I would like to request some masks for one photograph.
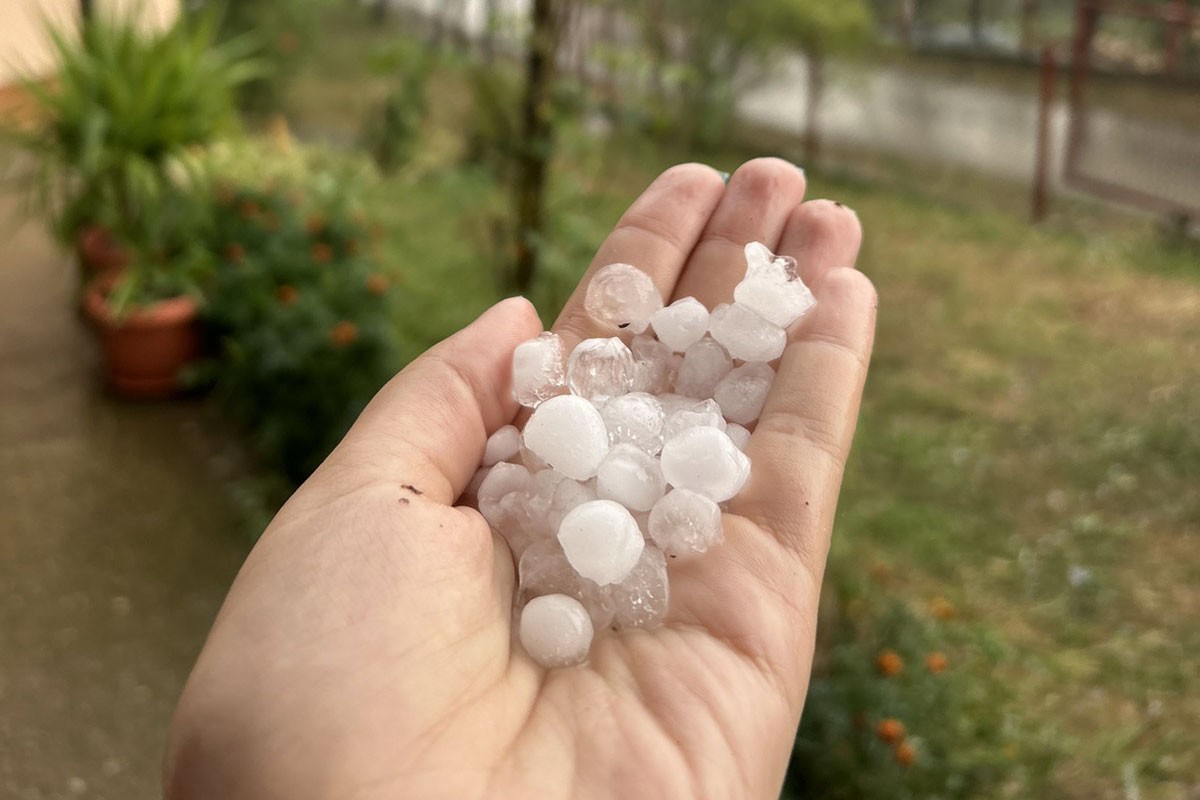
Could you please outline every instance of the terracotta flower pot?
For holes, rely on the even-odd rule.
[[[116,239],[110,230],[100,225],[88,225],[78,231],[75,242],[78,259],[85,274],[117,273],[129,264],[129,253]]]
[[[202,349],[202,336],[196,301],[189,297],[170,298],[135,310],[118,319],[107,300],[116,278],[111,273],[90,282],[84,297],[84,310],[100,335],[104,357],[105,380],[120,394],[129,398],[148,399],[166,398],[182,389],[179,378],[181,370],[199,357]]]

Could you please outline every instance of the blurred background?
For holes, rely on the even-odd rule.
[[[154,797],[168,716],[230,580],[271,513],[331,448],[373,391],[405,362],[509,293],[531,296],[548,323],[624,207],[665,166],[696,159],[728,172],[753,155],[781,155],[807,169],[810,197],[831,197],[856,208],[867,233],[860,264],[881,292],[877,350],[839,513],[820,623],[818,661],[784,796],[830,798],[1200,798],[1200,558],[1200,9],[1198,0],[243,0],[224,4],[165,0],[6,0],[0,7],[0,215],[0,797]]]

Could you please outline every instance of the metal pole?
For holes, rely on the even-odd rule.
[[[1041,59],[1039,104],[1036,155],[1031,205],[1031,215],[1034,223],[1044,221],[1049,209],[1050,136],[1056,74],[1056,63],[1052,45],[1043,47]]]

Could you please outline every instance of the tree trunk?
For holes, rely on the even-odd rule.
[[[535,277],[544,223],[544,197],[548,167],[554,149],[551,97],[553,87],[555,60],[560,30],[558,15],[560,0],[533,0],[531,32],[526,65],[526,86],[522,109],[522,126],[516,174],[516,195],[517,217],[513,287],[522,292],[528,291]]]
[[[1031,51],[1036,48],[1035,35],[1036,24],[1040,11],[1040,0],[1023,0],[1021,7],[1020,44],[1023,51]]]
[[[982,0],[970,0],[968,8],[968,23],[971,41],[974,47],[979,48],[983,43],[983,17]]]
[[[816,162],[820,155],[819,108],[825,89],[825,55],[819,49],[813,48],[806,53],[807,71],[807,92],[804,116],[803,151],[806,162],[811,164]]]
[[[897,25],[898,38],[903,44],[908,45],[912,44],[916,10],[916,0],[899,0],[898,18]]]
[[[497,14],[498,0],[485,0],[484,13],[484,27],[481,38],[482,57],[486,64],[494,64],[496,53],[496,27],[498,23]]]
[[[386,20],[388,14],[389,6],[388,0],[373,0],[371,7],[371,17],[373,22],[377,24],[382,23]]]

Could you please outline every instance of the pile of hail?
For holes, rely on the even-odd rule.
[[[586,661],[595,630],[655,627],[663,622],[668,608],[668,559],[695,557],[722,540],[722,504],[735,497],[751,473],[745,450],[775,375],[770,362],[782,356],[787,340],[786,328],[815,306],[812,294],[797,275],[795,259],[774,255],[760,242],[745,246],[747,270],[730,303],[711,310],[690,296],[665,306],[649,275],[628,264],[610,264],[594,273],[585,295],[586,312],[615,335],[581,341],[569,355],[560,336],[550,331],[518,346],[512,361],[512,391],[518,403],[533,410],[522,431],[507,425],[488,438],[482,466],[470,489],[484,518],[507,540],[519,564],[515,603],[521,645],[543,667],[569,666]]]

